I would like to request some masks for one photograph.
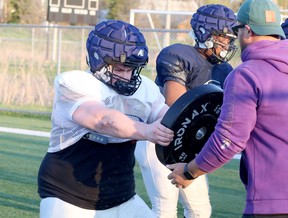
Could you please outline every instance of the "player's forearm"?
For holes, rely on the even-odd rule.
[[[123,138],[139,140],[142,140],[146,137],[141,133],[143,133],[147,124],[138,122],[131,119],[124,114],[116,110],[107,108],[103,105],[96,102],[85,102],[76,109],[73,114],[72,119],[80,125],[84,127],[100,133],[108,135],[119,138]]]
[[[148,124],[142,123],[131,119],[124,114],[116,110],[104,108],[98,108],[98,110],[86,110],[80,109],[74,113],[73,119],[81,125],[87,128],[97,132],[103,134],[119,138],[125,138],[129,139],[142,140],[146,139],[145,136],[145,130]]]
[[[147,136],[145,136],[145,129],[148,128],[148,124],[143,123],[135,121],[131,119],[125,115],[117,111],[112,110],[108,113],[99,119],[99,121],[95,122],[93,126],[93,130],[103,134],[105,134],[116,137],[122,138],[126,138],[138,140],[142,140],[147,139]]]
[[[112,136],[120,138],[132,139],[137,140],[146,140],[166,146],[173,140],[174,135],[173,131],[164,126],[160,123],[160,119],[150,124],[145,123],[136,121],[131,119],[125,115],[117,111],[111,110],[114,112],[107,114],[99,121],[94,123],[94,126],[92,126],[92,129],[100,133],[106,134]]]
[[[146,140],[163,145],[168,145],[172,140],[174,136],[173,131],[160,124],[160,119],[150,124],[145,123],[136,121],[130,118],[124,114],[116,110],[107,108],[99,103],[91,102],[86,102],[80,106],[75,110],[73,114],[72,119],[80,125],[84,127],[103,134],[108,135],[119,138],[131,139],[140,140]]]

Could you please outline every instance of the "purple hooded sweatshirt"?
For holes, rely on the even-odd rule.
[[[224,84],[224,98],[221,113],[217,124],[213,133],[200,153],[196,156],[196,162],[203,171],[211,172],[219,168],[232,159],[235,154],[242,152],[240,167],[240,176],[247,192],[244,214],[288,214],[288,40],[280,41],[259,41],[248,46],[243,52],[241,56],[243,63],[232,71],[228,76]]]

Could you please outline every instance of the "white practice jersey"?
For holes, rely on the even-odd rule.
[[[66,148],[73,144],[83,137],[87,132],[94,132],[75,123],[72,118],[74,111],[82,104],[89,101],[96,101],[103,104],[108,108],[115,109],[127,115],[132,119],[143,122],[148,123],[154,122],[159,112],[166,106],[164,97],[161,94],[157,85],[151,80],[144,76],[141,76],[142,82],[137,91],[131,96],[120,95],[108,86],[93,76],[91,72],[87,71],[70,71],[59,74],[56,78],[54,84],[55,93],[52,116],[52,129],[48,152],[56,152]],[[131,139],[123,139],[106,136],[108,139],[108,143],[120,143]]]

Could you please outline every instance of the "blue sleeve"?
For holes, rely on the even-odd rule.
[[[168,81],[175,81],[183,85],[184,86],[186,86],[187,75],[188,71],[186,69],[185,64],[178,51],[177,48],[168,48],[170,47],[163,49],[159,54],[156,61],[156,68],[157,74],[156,81],[155,81],[158,86],[163,87],[165,82]]]
[[[225,80],[228,75],[233,69],[231,65],[226,62],[222,62],[224,63],[214,65],[212,69],[212,80],[215,80],[219,82],[221,86],[222,90],[223,88],[223,84]]]

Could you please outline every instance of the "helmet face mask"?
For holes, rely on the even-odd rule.
[[[229,62],[235,54],[237,50],[237,48],[234,44],[236,37],[225,35],[226,36],[218,37],[213,37],[213,46],[214,47],[210,48],[212,53],[209,57],[208,55],[208,61],[213,64],[224,62]],[[221,39],[225,38],[227,42],[223,42]]]
[[[146,41],[142,33],[134,26],[128,23],[116,20],[107,20],[109,21],[104,21],[96,25],[94,29],[90,32],[86,43],[87,53],[87,62],[93,75],[108,86],[114,89],[117,93],[128,96],[134,94],[140,86],[142,79],[141,81],[140,73],[142,69],[148,62],[148,48],[146,45]],[[124,78],[113,72],[115,66],[119,64],[125,66],[132,68],[132,75],[130,80]]]
[[[133,69],[132,73],[131,78],[130,80],[124,78],[116,74],[112,73],[112,80],[115,80],[115,82],[111,84],[111,87],[120,94],[126,95],[127,96],[132,95],[136,92],[140,85],[142,81],[141,76],[140,78],[140,73],[142,69],[143,68],[139,67],[134,69]]]
[[[115,67],[112,65],[105,65],[100,71],[96,71],[93,75],[98,79],[110,87],[118,93],[127,96],[133,95],[136,92],[140,85],[142,81],[140,74],[142,67],[135,67],[131,69],[131,78],[127,79],[121,76],[114,72]]]

